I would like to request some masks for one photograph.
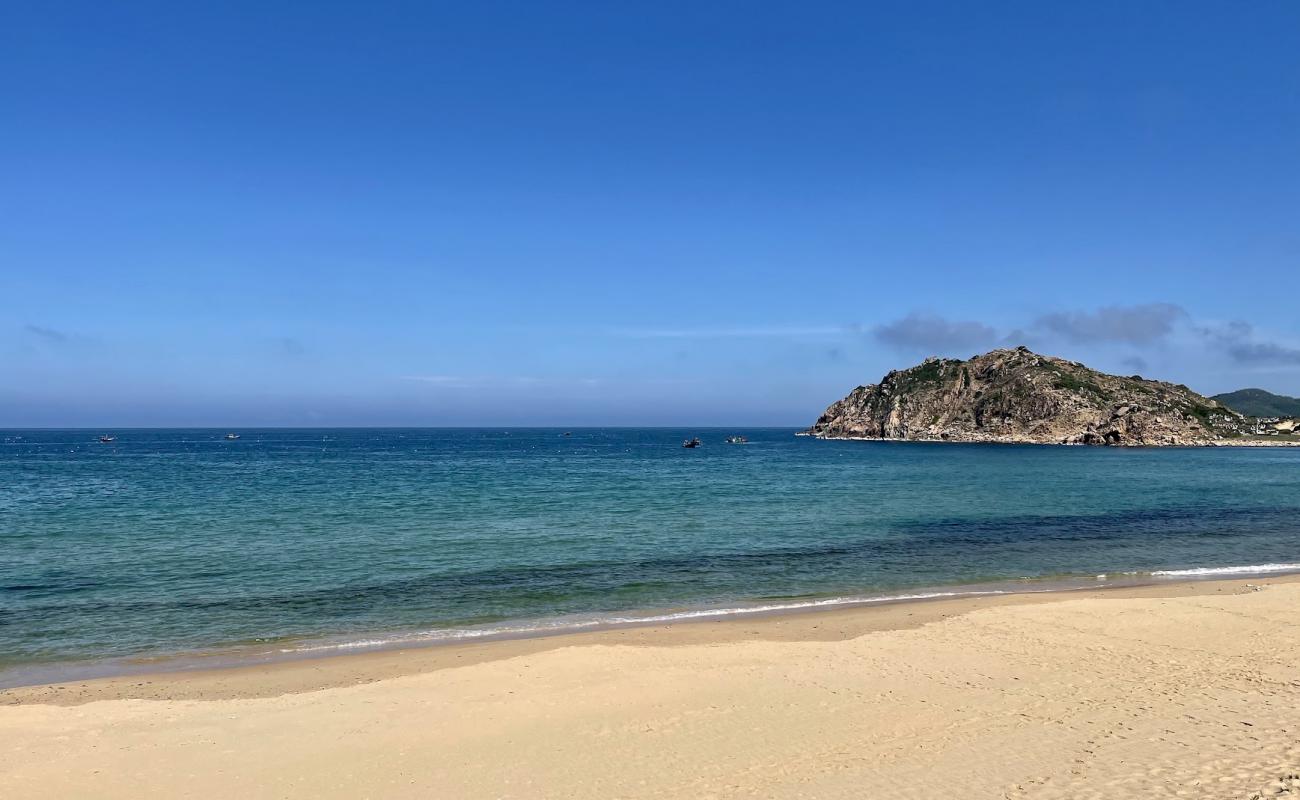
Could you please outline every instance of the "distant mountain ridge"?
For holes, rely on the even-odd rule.
[[[1200,445],[1230,443],[1250,432],[1250,422],[1234,410],[1180,385],[1141,378],[1109,375],[1068,360],[1037,354],[1022,347],[993,351],[967,360],[931,358],[912,368],[888,373],[878,384],[861,386],[829,407],[805,434],[826,438],[844,438],[978,442],[1120,445]]]
[[[1256,417],[1300,417],[1300,399],[1276,394],[1257,388],[1250,388],[1227,393],[1214,395],[1212,399],[1244,415]]]

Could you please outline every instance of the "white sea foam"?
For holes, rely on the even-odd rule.
[[[1203,567],[1180,569],[1145,571],[1128,571],[1112,573],[1102,573],[1095,576],[1098,580],[1114,577],[1136,577],[1140,576],[1159,577],[1194,577],[1224,575],[1247,575],[1292,572],[1300,572],[1300,563],[1269,563],[1267,564],[1214,567]]]
[[[1247,574],[1263,574],[1285,572],[1300,572],[1300,563],[1269,563],[1269,564],[1216,567],[1205,567],[1175,570],[1165,570],[1153,571],[1150,575],[1165,577],[1190,576],[1230,575]]]
[[[1073,590],[1072,589],[1038,589],[954,590],[878,596],[850,596],[791,602],[718,608],[704,608],[654,614],[546,620],[533,623],[453,629],[439,629],[405,634],[389,637],[307,644],[281,649],[281,653],[305,653],[318,651],[383,648],[412,644],[461,641],[490,637],[532,636],[575,631],[592,628],[663,623],[754,614],[760,614],[849,605],[865,605],[922,600],[1047,592]]]

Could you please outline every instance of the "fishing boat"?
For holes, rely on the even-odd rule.
[[[111,443],[116,441],[116,437],[111,435],[103,435],[99,437],[99,442],[104,443]]]
[[[227,440],[235,440],[240,438],[240,435],[236,433],[227,433],[224,438]]]
[[[684,448],[696,448],[701,446],[701,440],[697,437],[683,441],[682,446]]]
[[[729,444],[745,444],[749,442],[746,437],[741,435],[734,435],[726,437],[725,442]]]

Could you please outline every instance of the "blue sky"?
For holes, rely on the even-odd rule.
[[[1113,371],[1169,378],[1209,393],[1253,386],[1300,395],[1300,3],[908,3],[34,3],[7,7],[0,31],[0,292],[0,426],[248,425],[805,424],[850,388],[932,354],[963,356],[1016,343]]]

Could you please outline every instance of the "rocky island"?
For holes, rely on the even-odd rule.
[[[1253,420],[1184,386],[1135,376],[1123,377],[1099,372],[1076,362],[1038,354],[1020,347],[993,351],[967,360],[931,358],[916,366],[887,374],[878,384],[860,386],[828,408],[805,434],[825,438],[968,442],[1152,446],[1293,444],[1252,438]]]

